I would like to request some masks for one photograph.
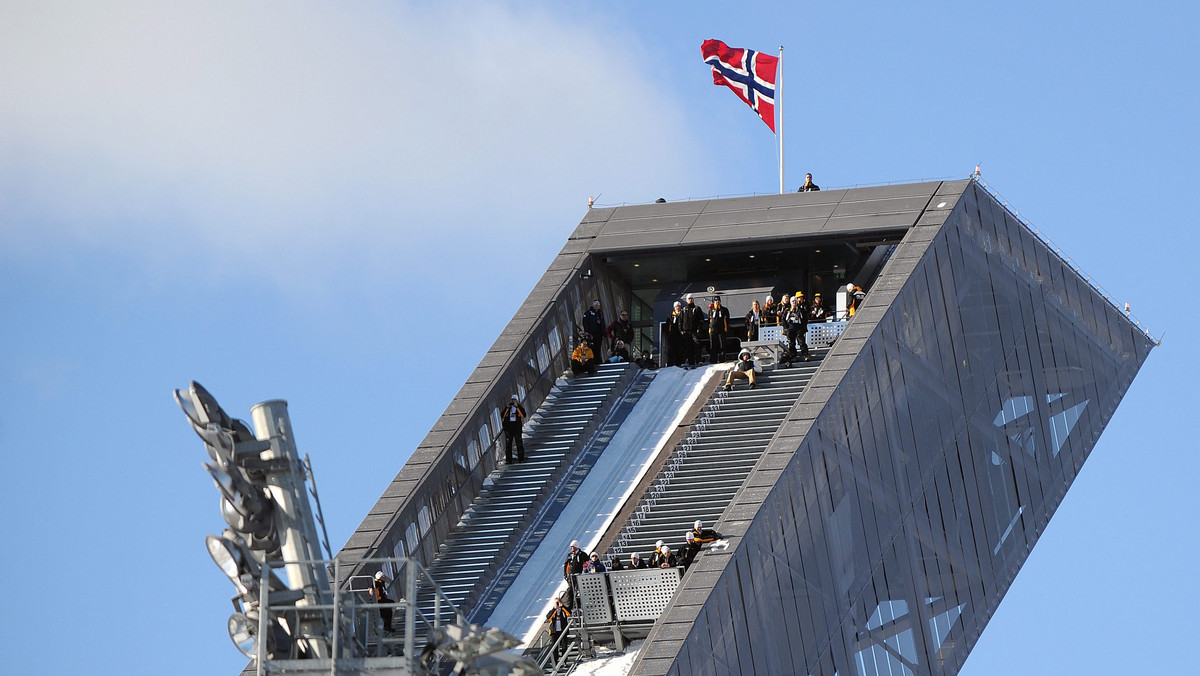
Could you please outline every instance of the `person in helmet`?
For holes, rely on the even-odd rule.
[[[743,348],[740,352],[733,368],[729,371],[724,388],[727,391],[732,390],[734,385],[734,381],[742,379],[748,380],[750,389],[754,389],[757,383],[756,379],[756,375],[762,371],[762,367],[757,363],[749,349]]]
[[[694,522],[694,526],[692,532],[695,542],[702,544],[712,543],[721,537],[719,533],[712,529],[703,528],[703,521],[698,519]]]
[[[372,583],[371,592],[372,599],[378,604],[390,604],[395,602],[387,596],[386,589],[390,581],[381,570],[375,573],[374,579]],[[390,632],[394,631],[392,627],[393,611],[390,606],[380,607],[379,610],[385,632]]]

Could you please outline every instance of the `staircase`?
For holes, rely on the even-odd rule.
[[[750,391],[745,381],[737,381],[736,390],[727,393],[721,387],[713,394],[697,418],[688,437],[673,450],[672,456],[661,469],[608,553],[609,557],[625,560],[635,551],[646,561],[660,538],[676,553],[684,541],[684,534],[698,518],[709,528],[721,517],[817,369],[824,352],[813,350],[813,361],[801,362],[790,368],[778,368],[759,374],[757,388]]]
[[[561,380],[525,426],[526,462],[516,463],[509,465],[501,465],[492,474],[455,529],[441,545],[438,554],[428,569],[430,575],[459,610],[467,613],[562,475],[575,454],[582,448],[638,369],[628,364],[605,364],[599,366],[596,375]],[[419,610],[432,622],[435,612],[434,594],[431,588],[418,588],[417,599]],[[440,610],[441,622],[454,622],[454,613],[442,603]]]

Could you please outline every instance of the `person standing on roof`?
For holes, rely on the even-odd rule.
[[[596,299],[582,317],[581,324],[586,335],[586,341],[599,361],[602,351],[601,341],[605,331],[605,323],[600,300]]]
[[[523,444],[523,423],[526,416],[526,412],[519,402],[518,395],[513,394],[510,403],[506,406],[501,415],[502,421],[502,427],[505,437],[505,464],[512,464],[513,460],[512,452],[514,441],[517,448],[519,462],[523,463],[525,459],[525,450]]]
[[[811,173],[807,173],[805,177],[805,183],[799,188],[797,192],[803,192],[820,191],[820,187],[813,182]]]
[[[716,297],[710,310],[709,319],[710,361],[715,364],[725,362],[725,343],[729,328],[730,313],[727,308],[723,308],[720,297]]]
[[[372,582],[371,595],[376,604],[390,604],[395,602],[387,596],[387,587],[390,581],[382,571],[376,572]],[[392,627],[393,611],[390,606],[379,607],[381,619],[383,623],[384,631],[389,633],[394,631]]]

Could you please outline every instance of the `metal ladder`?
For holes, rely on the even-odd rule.
[[[684,534],[698,518],[709,528],[721,517],[819,366],[824,351],[813,350],[814,361],[800,362],[790,368],[778,368],[759,374],[757,389],[749,390],[745,381],[737,381],[735,391],[725,392],[722,385],[710,398],[686,438],[675,447],[670,458],[659,472],[608,552],[609,558],[620,558],[625,563],[634,551],[647,560],[657,540],[662,540],[676,553],[684,541]]]
[[[580,449],[628,380],[627,374],[637,367],[627,364],[605,364],[599,366],[596,375],[561,380],[525,426],[526,462],[498,466],[452,533],[446,539],[428,570],[447,597],[460,609],[469,610],[553,487],[554,480]],[[434,610],[432,589],[420,588],[417,595],[417,606],[432,622]]]

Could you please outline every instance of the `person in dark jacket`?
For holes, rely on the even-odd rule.
[[[617,343],[623,343],[627,346],[632,345],[634,338],[634,330],[630,320],[628,311],[622,310],[619,314],[618,318],[608,325],[606,332],[609,339],[609,343],[615,352]]]
[[[710,359],[711,363],[720,363],[725,361],[725,344],[729,329],[730,314],[727,308],[723,307],[719,297],[714,299],[709,318]]]
[[[827,321],[828,317],[827,310],[823,304],[821,293],[815,293],[809,313],[809,319],[810,323],[822,323]]]
[[[372,583],[371,595],[376,604],[390,604],[395,602],[387,596],[386,590],[389,580],[382,571],[376,572]],[[379,610],[385,632],[394,632],[392,627],[393,611],[391,607],[381,607]]]
[[[607,572],[607,569],[603,562],[601,561],[597,552],[593,552],[590,556],[590,560],[584,564],[583,573],[600,573]]]
[[[774,302],[774,298],[769,295],[765,299],[765,303],[762,309],[762,319],[761,326],[779,326],[779,306]]]
[[[751,310],[746,314],[747,337],[747,341],[758,341],[759,328],[763,323],[764,317],[761,306],[757,300],[753,300]]]
[[[668,352],[667,356],[667,366],[682,366],[687,360],[690,353],[690,338],[686,337],[683,330],[683,306],[681,302],[675,300],[672,313],[668,319],[667,334]]]
[[[691,532],[696,542],[700,544],[705,544],[713,542],[722,537],[719,533],[712,529],[703,528],[703,520],[696,520],[692,531]]]
[[[640,569],[644,569],[648,568],[647,563],[641,558],[639,553],[635,552],[631,554],[631,556],[628,568],[633,570]]]
[[[583,330],[587,335],[587,341],[598,361],[601,359],[602,347],[601,341],[606,327],[600,301],[596,299],[582,317],[581,324]]]
[[[658,540],[649,558],[649,562],[648,566],[651,568],[656,568],[660,567],[662,556],[662,549],[665,544],[663,540]]]
[[[565,602],[564,597],[568,594],[565,592],[555,599],[555,605],[547,616],[548,627],[551,643],[554,647],[555,662],[557,663],[567,651],[566,640],[558,641],[562,634],[568,629],[571,616],[569,608],[570,604]]]
[[[685,340],[690,342],[690,351],[687,357],[687,363],[692,366],[697,365],[702,354],[701,339],[701,333],[704,328],[705,314],[695,303],[693,295],[689,293],[686,297],[681,316],[680,328]]]
[[[701,549],[701,544],[696,542],[694,533],[690,531],[685,534],[685,543],[680,549],[678,560],[679,565],[686,569],[694,562]]]
[[[672,552],[669,546],[664,545],[661,550],[659,568],[673,568],[679,565],[677,556]]]
[[[805,177],[805,183],[799,188],[797,192],[801,192],[820,191],[820,187],[813,182],[811,173],[807,173]]]
[[[791,307],[787,313],[785,319],[788,342],[788,351],[784,359],[786,365],[790,367],[797,357],[797,344],[799,344],[801,351],[800,355],[804,362],[809,360],[809,350],[806,339],[808,319],[808,307],[803,301],[803,294],[798,294],[791,299]]]
[[[626,343],[621,340],[617,340],[612,347],[611,355],[607,362],[611,363],[626,362],[631,362],[630,354]]]
[[[647,350],[643,350],[639,359],[636,360],[636,364],[642,369],[653,370],[659,367],[652,357],[651,353]]]
[[[505,450],[506,464],[512,464],[513,460],[512,452],[514,441],[517,449],[519,462],[525,462],[525,450],[523,444],[523,423],[526,416],[526,412],[519,402],[518,395],[513,394],[510,402],[501,413],[502,427],[505,437]]]
[[[567,599],[566,603],[568,607],[573,607],[575,598],[575,589],[576,583],[575,576],[583,572],[584,564],[588,561],[588,557],[579,547],[578,540],[573,540],[570,545],[570,549],[564,562],[563,571],[563,577],[568,583],[568,589],[566,593]]]

